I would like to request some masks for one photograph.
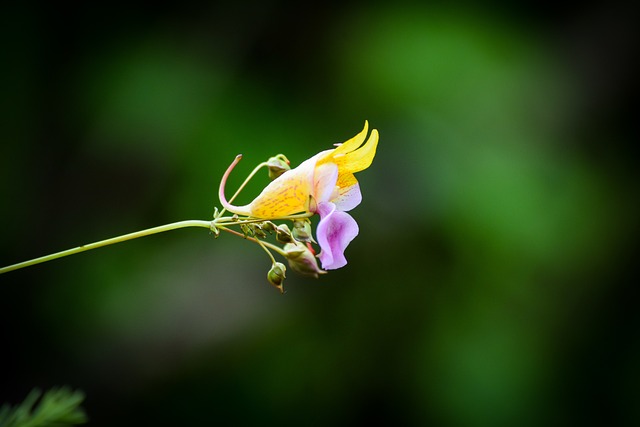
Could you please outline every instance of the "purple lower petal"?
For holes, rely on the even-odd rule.
[[[336,210],[335,203],[318,203],[318,212],[321,218],[317,228],[317,236],[321,249],[319,256],[323,268],[328,270],[341,268],[348,263],[344,255],[344,251],[348,245],[358,234],[359,230],[356,221],[348,214],[344,212]]]

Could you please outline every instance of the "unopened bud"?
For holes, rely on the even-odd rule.
[[[316,258],[309,248],[304,244],[299,242],[289,243],[284,246],[284,250],[290,266],[293,270],[301,274],[317,278],[321,274],[326,274],[326,272],[320,269],[318,266]]]
[[[277,226],[275,230],[276,232],[276,240],[282,243],[290,243],[294,241],[291,232],[286,224],[282,224]]]
[[[266,232],[271,233],[274,231],[275,231],[276,227],[274,223],[270,221],[266,221],[261,224],[261,226],[262,230]]]
[[[316,243],[312,236],[311,221],[307,218],[302,219],[297,219],[293,221],[293,227],[292,234],[295,240],[302,242],[311,242]]]
[[[272,266],[268,273],[267,278],[270,284],[272,285],[282,293],[284,293],[283,283],[286,276],[285,274],[286,270],[285,265],[279,262],[275,262]]]
[[[274,180],[285,172],[291,169],[289,160],[283,154],[279,154],[279,155],[272,157],[267,161],[268,173],[270,179]]]
[[[246,238],[248,236],[251,237],[254,235],[253,230],[248,224],[240,224],[240,225],[241,230]]]
[[[255,223],[257,224],[252,224],[251,228],[252,228],[254,235],[260,238],[264,238],[263,239],[267,237],[267,234],[264,232],[261,224]]]

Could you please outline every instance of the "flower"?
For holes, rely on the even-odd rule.
[[[365,139],[368,133],[368,123],[366,120],[363,130],[357,135],[333,149],[320,152],[293,169],[286,171],[264,188],[262,192],[249,204],[242,206],[231,205],[224,196],[224,186],[231,171],[242,157],[237,157],[224,174],[219,191],[220,200],[225,209],[234,213],[262,219],[277,219],[300,213],[316,213],[321,216],[316,232],[321,251],[319,255],[323,268],[328,270],[343,267],[347,262],[343,252],[349,244],[357,235],[359,230],[356,222],[347,212],[359,205],[362,199],[358,182],[353,174],[369,167],[375,156],[379,136],[377,130],[373,129],[366,143]]]

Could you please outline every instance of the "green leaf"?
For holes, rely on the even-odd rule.
[[[22,403],[12,408],[9,404],[4,404],[0,409],[0,427],[61,427],[85,423],[88,419],[80,405],[84,399],[84,394],[80,391],[73,391],[65,387],[51,389],[46,392],[38,402],[42,392],[37,389],[31,391]]]

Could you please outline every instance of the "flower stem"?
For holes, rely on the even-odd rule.
[[[276,261],[272,254],[267,248],[264,244],[264,242],[263,242],[258,239],[255,240],[268,255],[272,262],[272,266],[276,264]]]
[[[247,177],[231,198],[229,200],[230,203],[234,201],[234,200],[244,188],[247,184],[255,175],[260,169],[266,166],[268,166],[268,162],[262,162],[254,168],[254,169]],[[224,210],[220,212],[224,212]]]
[[[246,236],[228,228],[228,226],[256,223],[266,221],[263,219],[255,218],[239,219],[236,217],[223,217],[219,216],[212,221],[192,220],[180,221],[107,239],[66,250],[19,263],[0,268],[0,274],[27,267],[94,249],[150,235],[182,228],[193,227],[198,227],[207,228],[215,232],[217,228],[242,237],[260,244],[268,253],[268,248],[286,257],[286,253],[281,248],[268,242],[263,242],[251,237]],[[310,213],[303,213],[301,214],[291,215],[279,218],[276,220],[291,220],[307,218],[313,214]]]
[[[212,222],[217,226],[235,225],[257,223],[268,221],[263,218],[250,217],[246,217],[246,219],[241,219],[238,217],[226,216],[228,217],[218,217]],[[268,220],[275,221],[292,220],[308,218],[312,217],[315,214],[308,212],[306,213],[294,214],[276,218],[272,218]]]
[[[234,230],[229,229],[225,227],[220,227],[221,230],[225,231],[243,238],[254,242],[259,244],[264,247],[267,247],[285,257],[287,256],[286,252],[279,247],[271,243],[262,241],[258,239],[245,235]]]
[[[113,244],[122,242],[150,235],[182,228],[193,227],[201,227],[211,229],[211,221],[195,220],[187,220],[168,224],[127,234],[120,236],[80,246],[67,250],[48,255],[23,262],[0,268],[0,274],[42,263],[67,256]]]

